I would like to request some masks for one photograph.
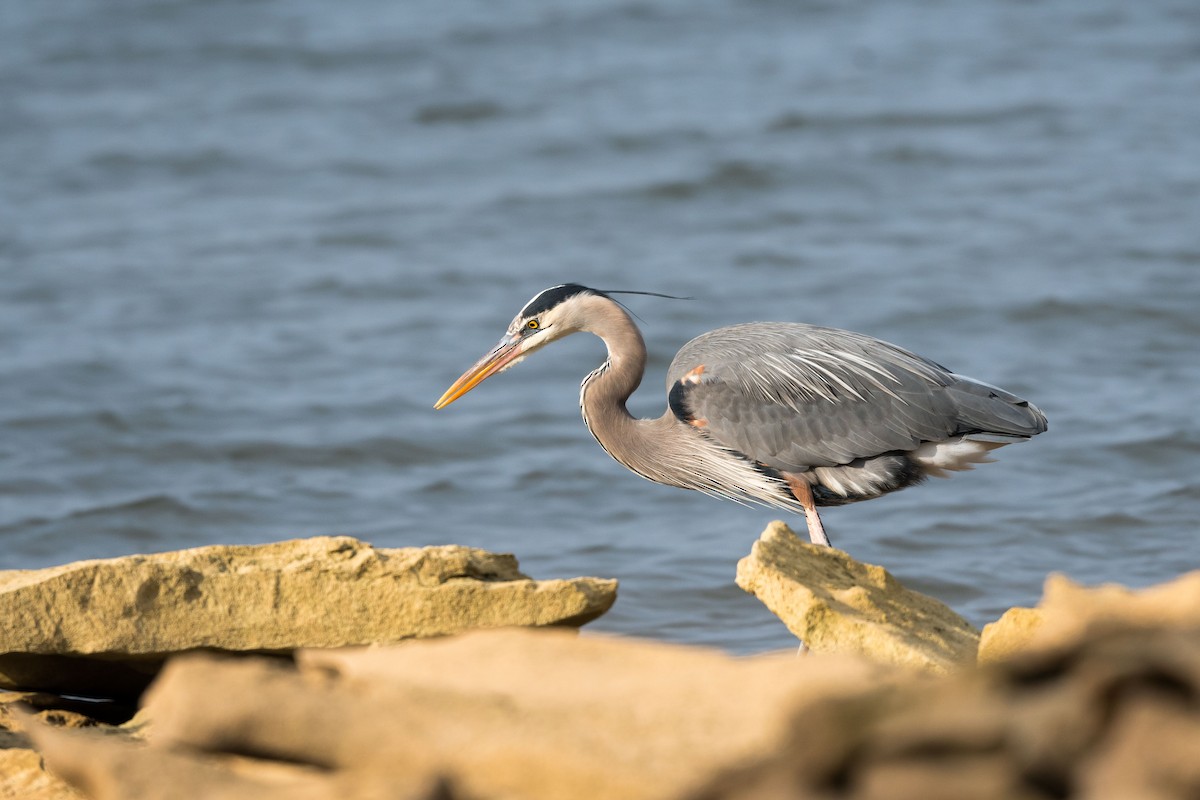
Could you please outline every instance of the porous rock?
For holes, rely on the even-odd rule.
[[[541,630],[474,631],[457,637],[376,648],[298,653],[295,665],[277,660],[192,655],[174,659],[145,697],[146,743],[24,721],[49,770],[92,800],[162,800],[184,796],[270,800],[541,800],[547,798],[658,800],[961,800],[1060,800],[1191,800],[1200,791],[1200,629],[1131,626],[1127,623],[1082,629],[1074,638],[983,666],[934,677],[836,656],[765,656],[737,659],[707,650]]]
[[[935,599],[906,588],[882,567],[860,563],[841,550],[802,542],[784,522],[772,522],[753,546],[751,554],[737,564],[737,585],[759,598],[812,652],[860,655],[884,663],[914,667],[941,673],[974,661],[979,639],[978,631],[954,611]]]
[[[857,698],[832,700],[808,707],[796,715],[792,735],[779,750],[727,772],[688,800],[773,800],[777,798],[867,800],[1051,800],[1068,797],[1090,800],[1185,800],[1200,795],[1200,631],[1130,627],[1126,624],[1092,629],[1054,647],[1020,653],[1003,661],[895,690],[867,690]]]
[[[27,736],[28,721],[59,728],[78,728],[99,725],[96,721],[70,708],[72,703],[49,695],[0,691],[0,798],[21,798],[25,800],[81,800],[82,795],[59,777],[46,771],[42,758]]]
[[[1077,638],[1089,628],[1118,625],[1186,628],[1200,625],[1200,570],[1187,573],[1169,582],[1138,590],[1115,584],[1085,587],[1060,574],[1051,574],[1045,581],[1043,595],[1036,608],[1013,608],[983,629],[978,656],[980,664],[998,660],[1024,650],[1050,646]]]
[[[718,772],[779,744],[793,710],[820,699],[847,695],[889,680],[877,666],[834,657],[768,656],[740,659],[706,649],[541,630],[508,629],[364,650],[300,652],[295,666],[253,658],[233,659],[193,655],[172,660],[144,698],[150,720],[150,745],[137,751],[71,731],[41,730],[34,734],[50,767],[98,799],[172,797],[163,787],[191,786],[205,797],[245,796],[347,799],[431,796],[535,800],[605,798],[665,800],[697,789]],[[254,754],[259,761],[300,771],[274,779],[302,792],[285,794],[248,764],[235,774],[229,767],[233,754]]]
[[[78,562],[48,569],[0,572],[0,687],[46,689],[108,696],[140,692],[168,655],[200,649],[260,653],[287,653],[299,647],[330,647],[395,642],[409,638],[445,635],[476,627],[580,625],[604,613],[615,600],[616,581],[593,578],[535,581],[520,573],[515,557],[461,546],[379,549],[349,537],[317,537],[255,546],[212,546],[158,554]]]
[[[0,749],[0,798],[21,798],[25,800],[82,800],[83,796],[59,777],[49,774],[44,768],[41,756],[28,746],[16,746]]]

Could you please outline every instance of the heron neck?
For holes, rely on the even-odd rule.
[[[709,491],[713,488],[704,482],[695,480],[693,464],[703,455],[712,456],[708,445],[700,445],[699,436],[690,436],[688,426],[680,425],[669,408],[657,419],[638,419],[629,413],[625,403],[642,380],[647,359],[644,342],[636,326],[623,309],[609,300],[605,309],[596,309],[590,315],[587,330],[602,338],[608,349],[608,360],[585,378],[581,387],[581,407],[584,420],[589,430],[609,455],[635,473],[659,483]]]
[[[624,404],[641,383],[647,359],[646,347],[640,331],[626,312],[611,300],[598,298],[604,311],[593,315],[587,330],[602,339],[607,349],[607,358],[603,365],[588,376],[581,388],[585,411],[605,409],[619,411],[619,416],[631,418]]]
[[[639,385],[644,374],[647,357],[645,344],[640,332],[628,314],[614,302],[605,298],[597,298],[597,306],[591,314],[587,330],[602,339],[607,347],[608,357],[604,363],[585,378],[581,386],[581,409],[584,420],[592,434],[610,455],[635,471],[639,471],[633,463],[636,457],[635,446],[640,437],[635,429],[645,422],[634,418],[627,409],[626,402]]]

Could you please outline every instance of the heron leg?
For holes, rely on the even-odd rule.
[[[810,539],[813,544],[831,546],[830,541],[825,531],[817,511],[811,487],[806,479],[787,473],[782,473],[792,493],[800,503],[804,510]]]

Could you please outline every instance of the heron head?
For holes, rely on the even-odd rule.
[[[440,409],[450,404],[487,378],[513,366],[528,355],[553,341],[584,329],[586,308],[591,298],[607,296],[603,293],[577,284],[562,284],[544,290],[530,300],[512,320],[504,337],[452,385],[435,404],[434,409]]]

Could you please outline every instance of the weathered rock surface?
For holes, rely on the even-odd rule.
[[[26,719],[61,728],[78,728],[98,725],[94,720],[68,708],[61,708],[71,704],[53,696],[0,691],[0,798],[22,798],[26,800],[82,800],[83,796],[62,779],[47,772],[40,754],[35,750],[26,733],[27,728]],[[24,706],[24,712],[14,712],[14,707]]]
[[[672,798],[695,789],[721,770],[779,744],[793,708],[888,682],[880,667],[835,657],[766,656],[741,660],[703,649],[538,630],[475,631],[453,638],[352,651],[300,653],[297,667],[259,659],[232,659],[193,655],[171,661],[146,697],[146,712],[152,721],[149,747],[134,748],[113,740],[45,728],[34,734],[49,766],[96,798],[179,798],[178,786],[203,788],[203,797],[336,798],[459,796],[474,798]],[[277,767],[270,777],[242,761],[240,771],[229,768],[234,754],[253,754]]]
[[[1005,612],[998,621],[985,625],[981,636],[977,659],[980,664],[997,661],[1028,649],[1043,621],[1042,615],[1035,609],[1015,607]]]
[[[94,724],[62,705],[23,717],[0,701],[0,795],[60,800],[163,800],[183,797],[324,800],[479,800],[627,798],[631,800],[830,800],[1057,800],[1183,800],[1200,794],[1200,625],[1190,624],[1190,578],[1130,596],[1110,586],[1095,594],[1061,582],[1047,594],[1047,617],[1036,619],[1038,645],[982,667],[968,667],[937,676],[838,655],[731,657],[709,650],[544,630],[504,629],[380,647],[297,651],[294,660],[190,654],[172,660],[146,695],[136,723],[119,728]],[[1041,638],[1052,621],[1058,632],[1052,640]],[[46,696],[26,695],[26,702],[46,705]]]
[[[479,631],[448,639],[353,651],[301,653],[297,667],[265,659],[191,655],[172,661],[147,696],[148,745],[133,744],[128,738],[26,723],[49,769],[94,800],[163,800],[182,797],[322,800],[572,798],[687,798],[691,800],[962,800],[1057,800],[1181,800],[1200,796],[1200,630],[1117,627],[1092,627],[1071,641],[934,678],[835,656],[729,658],[706,650],[531,630]]]
[[[83,796],[60,778],[49,774],[43,767],[41,756],[27,745],[0,749],[0,798],[21,798],[25,800],[82,800]]]
[[[803,542],[783,522],[772,522],[753,546],[751,554],[737,564],[737,585],[759,598],[786,626],[814,652],[859,655],[883,663],[915,667],[943,673],[974,661],[980,633],[959,615],[935,599],[908,589],[881,567],[858,562],[842,551]]]
[[[45,689],[105,695],[140,692],[168,655],[199,649],[280,654],[301,647],[339,647],[442,635],[479,627],[580,625],[604,613],[615,601],[616,581],[592,578],[534,581],[519,572],[515,557],[456,546],[380,550],[349,537],[320,537],[255,546],[211,546],[167,553],[82,562],[41,570],[0,572],[0,687]]]
[[[0,633],[33,631],[86,651],[57,651],[50,657],[78,662],[132,650],[128,670],[162,655],[161,645],[196,618],[186,651],[218,638],[221,618],[247,651],[292,651],[297,629],[311,632],[320,645],[343,644],[351,632],[383,639],[394,629],[371,618],[375,613],[401,620],[395,604],[413,605],[400,644],[293,651],[294,658],[186,653],[169,661],[129,723],[132,709],[34,693],[0,693],[0,796],[58,800],[152,800],[199,797],[221,800],[528,800],[614,798],[633,800],[884,800],[1058,800],[1181,800],[1200,796],[1200,572],[1138,593],[1111,586],[1088,590],[1054,576],[1038,609],[1015,609],[989,630],[982,667],[960,666],[975,650],[974,632],[938,602],[905,589],[881,568],[856,563],[843,553],[802,543],[783,525],[770,527],[739,567],[739,584],[756,592],[815,651],[807,656],[773,655],[738,659],[706,649],[530,629],[479,630],[421,641],[417,637],[500,623],[503,607],[529,615],[527,625],[577,624],[600,605],[585,602],[591,583],[567,582],[560,605],[532,603],[544,586],[520,576],[514,560],[462,548],[378,551],[349,539],[324,539],[254,548],[211,548],[166,555],[167,563],[144,569],[145,557],[60,567],[41,582],[24,573],[0,575]],[[37,605],[5,607],[10,591],[45,600],[40,621],[72,598],[82,617],[99,608],[115,630],[107,634],[65,617],[55,626],[11,619]],[[1,663],[45,668],[44,654],[29,646]]]
[[[1182,800],[1200,795],[1200,630],[1095,628],[1069,642],[926,683],[882,691],[868,691],[852,700],[836,699],[800,710],[788,743],[773,754],[729,772],[689,800],[774,800],[778,798],[845,798],[851,800],[1048,800],[1070,797],[1091,800]]]
[[[1090,588],[1082,586],[1059,574],[1050,575],[1045,582],[1043,597],[1036,608],[1013,608],[983,630],[978,657],[980,663],[1000,660],[1020,651],[1053,645],[1079,637],[1089,628],[1116,624],[1137,627],[1174,627],[1187,628],[1200,626],[1200,571],[1193,571],[1167,583],[1140,590],[1133,590],[1113,584]]]

